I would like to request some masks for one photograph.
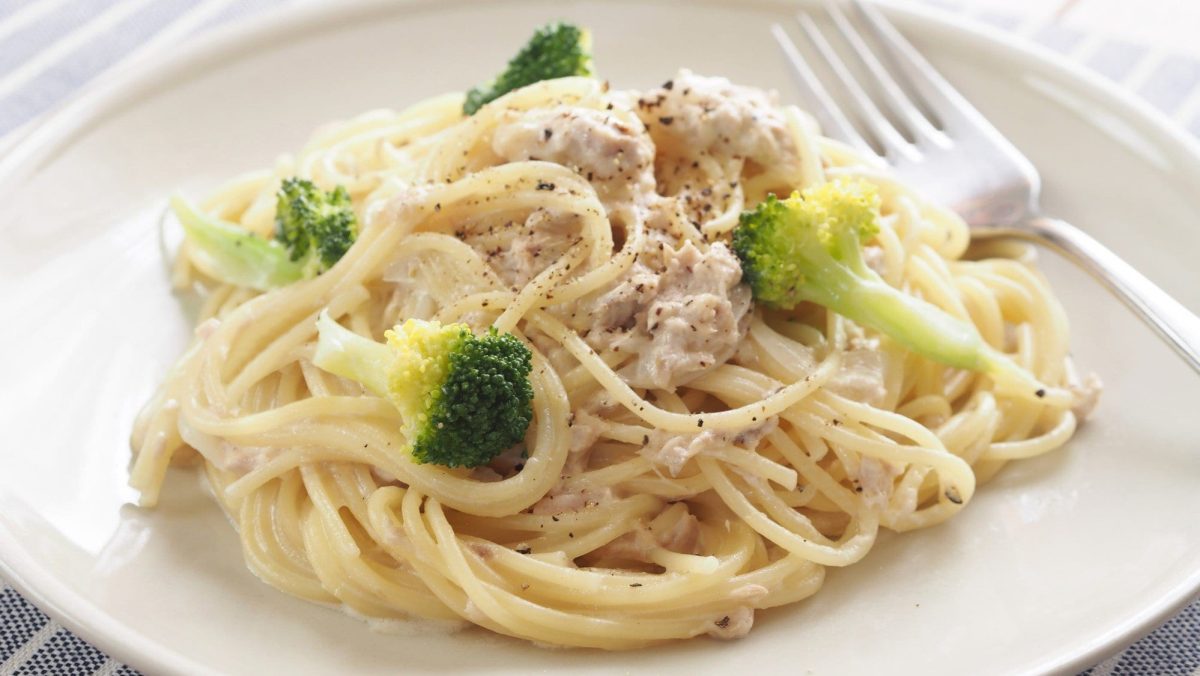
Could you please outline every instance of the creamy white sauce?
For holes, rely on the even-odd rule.
[[[730,431],[707,430],[699,433],[681,435],[657,430],[648,435],[648,443],[638,452],[656,465],[664,467],[673,478],[679,476],[686,464],[696,457],[717,452],[730,447],[738,447],[754,451],[763,437],[778,426],[778,418],[773,416],[762,422],[742,430]]]

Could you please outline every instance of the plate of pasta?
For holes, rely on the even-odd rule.
[[[1200,587],[1199,421],[1188,410],[1200,387],[1148,333],[1081,273],[1026,245],[973,241],[963,220],[875,162],[828,138],[794,100],[785,65],[764,44],[768,26],[795,11],[791,3],[553,3],[374,3],[296,10],[205,40],[162,63],[129,70],[42,124],[0,164],[6,246],[0,292],[20,330],[6,335],[5,445],[0,484],[0,572],[60,621],[120,659],[153,673],[434,673],[449,670],[691,673],[700,668],[871,674],[898,665],[931,673],[1005,673],[1084,669],[1183,605]],[[1200,303],[1186,251],[1200,245],[1191,190],[1200,176],[1196,144],[1103,84],[980,29],[885,5],[896,22],[1043,170],[1050,206],[1096,233],[1189,305]]]

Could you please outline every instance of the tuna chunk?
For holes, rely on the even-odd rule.
[[[734,639],[743,637],[749,632],[753,625],[754,619],[754,609],[744,606],[739,606],[729,613],[714,621],[714,627],[707,632],[711,636],[721,639]]]
[[[1077,420],[1081,422],[1089,416],[1097,404],[1104,384],[1095,373],[1090,373],[1080,381],[1072,372],[1072,377],[1069,382],[1069,388],[1076,398],[1075,403],[1071,409]]]
[[[509,220],[486,224],[476,224],[461,231],[463,240],[478,251],[501,279],[511,287],[522,287],[530,281],[561,256],[577,238],[577,218],[572,214],[556,214],[544,209],[535,209],[523,222]]]
[[[592,183],[606,207],[611,209],[613,204],[635,201],[639,195],[652,194],[654,190],[653,168],[655,148],[644,128],[634,128],[608,111],[563,106],[510,113],[510,117],[496,128],[492,140],[492,151],[507,161],[543,160],[563,165],[575,171]]]
[[[640,450],[640,454],[650,460],[656,465],[664,466],[673,478],[679,476],[684,466],[694,457],[715,452],[733,446],[754,450],[763,437],[778,426],[778,419],[774,416],[755,426],[738,431],[721,431],[707,430],[701,433],[680,435],[661,432],[655,432],[650,435],[648,444]]]
[[[739,158],[750,159],[763,166],[797,162],[797,151],[786,120],[779,107],[775,93],[733,84],[726,78],[699,76],[685,69],[660,88],[645,92],[638,101],[637,113],[649,129],[658,149],[686,156],[708,155],[720,159]]]
[[[593,306],[593,325],[588,334],[588,341],[598,349],[613,349],[638,355],[621,371],[627,382],[636,387],[673,389],[703,372],[728,360],[736,350],[747,329],[751,304],[750,289],[740,284],[741,270],[736,257],[724,243],[716,243],[703,253],[688,241],[678,250],[664,249],[665,268],[660,275],[639,262],[628,276],[600,298]]]
[[[879,339],[851,339],[849,347],[843,354],[839,370],[827,384],[829,390],[848,399],[874,406],[880,406],[886,397],[887,393],[884,381],[884,360],[879,348]]]

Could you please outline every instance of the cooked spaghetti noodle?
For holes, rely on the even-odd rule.
[[[216,282],[185,243],[173,268],[176,288],[198,288],[207,296],[194,342],[135,424],[132,483],[153,506],[171,460],[198,451],[215,494],[239,531],[247,564],[265,582],[303,599],[338,604],[366,617],[464,620],[500,633],[548,644],[622,649],[700,635],[738,637],[750,629],[755,610],[795,602],[818,591],[827,566],[847,566],[867,555],[881,528],[904,531],[936,524],[958,513],[1006,462],[1051,451],[1069,440],[1096,387],[1080,385],[1070,367],[1065,315],[1028,256],[965,259],[969,230],[951,211],[929,203],[844,145],[820,136],[808,116],[760,91],[685,72],[653,92],[618,92],[591,78],[564,78],[524,87],[464,118],[461,94],[438,97],[397,113],[382,110],[321,129],[300,155],[229,183],[202,203],[205,210],[269,238],[278,183],[290,175],[349,190],[363,230],[338,264],[317,277],[263,293]],[[753,306],[726,243],[740,213],[771,193],[784,194],[839,177],[863,178],[879,187],[882,231],[867,246],[867,259],[886,281],[972,323],[983,337],[1051,387],[1041,399],[1004,397],[985,376],[936,364],[815,305],[786,312]],[[386,329],[411,317],[512,331],[533,349],[534,418],[523,444],[475,471],[415,463],[405,452],[398,412],[386,401],[311,364],[320,312],[377,341]]]

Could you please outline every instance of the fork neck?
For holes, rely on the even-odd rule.
[[[1047,217],[1035,217],[1021,223],[988,229],[990,235],[1009,236],[1046,245],[1081,267],[1102,283],[1128,307],[1152,328],[1196,371],[1200,373],[1200,318],[1105,246],[1082,230],[1065,221]]]

